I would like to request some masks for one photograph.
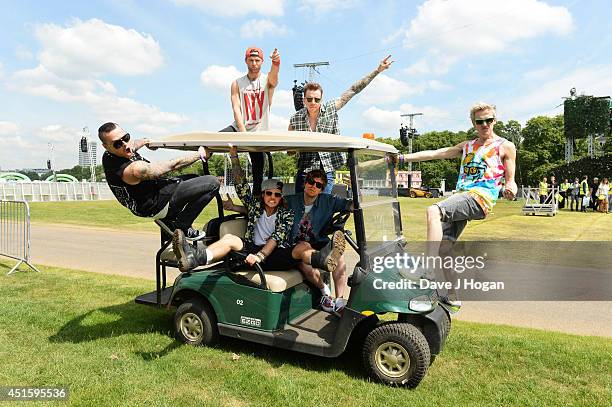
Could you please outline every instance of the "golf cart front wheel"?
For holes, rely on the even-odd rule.
[[[371,377],[389,385],[402,385],[411,388],[415,388],[425,376],[430,362],[430,351],[428,343],[422,333],[413,325],[406,323],[388,323],[375,328],[366,338],[363,348],[363,359],[364,365]]]
[[[210,306],[199,299],[190,299],[183,303],[178,307],[174,317],[175,331],[177,339],[186,344],[194,346],[215,344],[218,340],[218,332],[215,315]]]

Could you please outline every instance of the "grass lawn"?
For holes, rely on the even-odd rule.
[[[462,240],[544,240],[593,241],[598,240],[612,241],[612,214],[570,212],[562,209],[555,217],[537,216],[525,216],[521,214],[522,201],[512,202],[500,199],[493,212],[484,221],[473,221],[469,223],[461,237]],[[33,222],[58,223],[100,227],[122,230],[129,226],[130,230],[157,232],[158,228],[150,219],[136,217],[114,200],[110,201],[74,202],[40,202],[30,203],[31,218]],[[404,235],[410,240],[424,241],[426,237],[426,208],[438,200],[430,199],[420,199],[400,198]],[[217,213],[215,205],[208,205],[194,224],[201,225]]]
[[[362,373],[358,355],[346,354],[336,359],[319,358],[234,340],[224,340],[215,348],[195,348],[181,345],[172,338],[171,312],[134,304],[133,298],[149,289],[150,283],[142,280],[45,267],[42,273],[20,273],[5,277],[9,262],[0,262],[0,294],[3,300],[0,310],[0,361],[0,386],[41,386],[58,385],[70,387],[70,404],[91,406],[104,405],[157,406],[232,405],[237,406],[286,405],[366,405],[370,406],[499,405],[575,405],[608,406],[612,396],[612,339],[578,336],[534,330],[463,322],[456,322],[443,353],[436,360],[423,382],[413,391],[388,387],[370,382]]]

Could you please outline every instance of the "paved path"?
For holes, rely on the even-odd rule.
[[[62,225],[32,224],[32,260],[34,264],[50,265],[102,273],[136,277],[155,280],[155,271],[154,256],[159,246],[159,234],[143,232],[124,232],[99,228],[90,228]],[[528,327],[578,334],[612,337],[612,302],[568,302],[505,301],[487,302],[464,302],[464,307],[456,317],[460,320]],[[178,272],[172,270],[167,274],[170,282]]]

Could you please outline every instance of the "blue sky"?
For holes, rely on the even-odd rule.
[[[581,93],[604,96],[612,94],[611,7],[607,0],[440,0],[418,1],[318,0],[257,0],[43,1],[0,1],[0,169],[44,167],[49,154],[48,143],[52,141],[57,169],[77,165],[77,146],[84,126],[88,126],[93,135],[102,122],[117,121],[135,137],[155,137],[187,131],[217,130],[232,122],[229,94],[230,82],[245,72],[244,53],[247,46],[258,45],[269,55],[276,46],[281,54],[280,81],[272,108],[272,128],[285,129],[293,109],[290,91],[294,80],[304,81],[308,71],[293,68],[294,63],[329,60],[330,66],[321,68],[317,79],[324,87],[324,99],[338,96],[356,80],[373,70],[386,55],[393,54],[394,64],[340,111],[340,128],[344,135],[357,136],[369,131],[379,137],[397,137],[401,113],[422,112],[415,124],[419,131],[469,129],[468,111],[471,103],[482,100],[497,104],[500,120],[516,119],[522,122],[538,114],[553,115],[563,112],[559,104],[573,86]],[[150,159],[164,158],[177,152],[145,152]],[[267,58],[262,71],[269,72],[270,62]]]

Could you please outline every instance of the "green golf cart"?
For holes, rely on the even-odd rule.
[[[349,245],[345,254],[350,292],[347,305],[341,317],[322,311],[319,306],[320,290],[306,282],[298,270],[263,271],[259,268],[248,268],[240,254],[232,254],[224,261],[199,268],[179,275],[171,286],[166,285],[166,268],[178,266],[171,247],[171,231],[158,221],[161,229],[161,247],[157,254],[157,290],[135,298],[137,303],[161,307],[176,307],[174,322],[177,338],[186,344],[197,345],[213,344],[225,336],[309,354],[333,358],[346,351],[360,353],[366,371],[372,378],[390,385],[400,385],[413,388],[423,379],[435,356],[441,352],[450,330],[451,321],[448,310],[438,300],[437,290],[419,288],[420,275],[408,272],[400,267],[382,261],[405,255],[406,241],[403,236],[393,157],[398,152],[393,146],[367,139],[306,132],[264,132],[260,133],[194,133],[172,136],[152,142],[152,147],[186,150],[195,150],[202,145],[217,153],[228,153],[230,141],[240,152],[309,151],[346,152],[351,185],[336,185],[333,193],[344,194],[355,202],[352,213],[338,213],[330,222],[327,232],[342,229]],[[243,236],[247,221],[240,215],[225,215],[219,195],[217,201],[218,216],[204,226],[207,242],[211,243],[227,233]],[[272,161],[268,153],[268,177],[273,175]],[[291,185],[285,185],[284,194],[290,194]]]

